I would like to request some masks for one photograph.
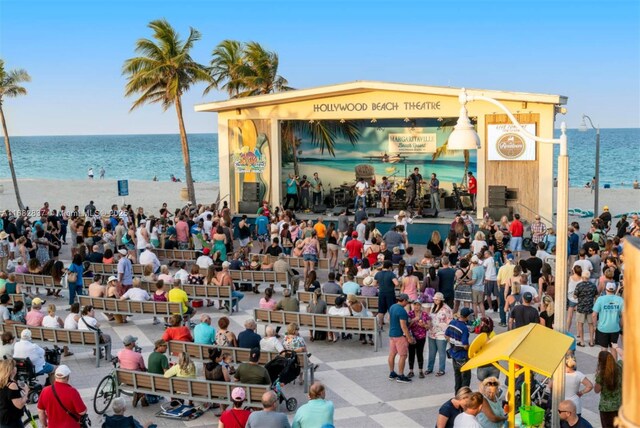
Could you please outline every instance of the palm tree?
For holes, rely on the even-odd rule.
[[[444,144],[436,149],[432,156],[432,163],[441,157],[441,156],[453,154],[455,152],[448,149],[448,138]],[[461,180],[460,185],[464,185],[467,175],[468,170],[470,165],[470,154],[469,150],[463,150],[464,162],[464,172]],[[455,125],[457,119],[446,119],[440,124],[439,128],[442,130]]]
[[[17,179],[13,162],[9,136],[3,109],[4,97],[16,97],[22,95],[27,95],[27,90],[19,84],[25,82],[30,82],[31,78],[26,70],[18,69],[5,71],[4,60],[0,59],[0,119],[3,128],[5,145],[8,162],[18,207],[20,210],[24,210],[24,208],[19,191]]]
[[[190,33],[186,41],[181,40],[179,35],[165,19],[151,21],[147,26],[153,30],[153,40],[143,38],[137,41],[135,50],[140,56],[126,60],[123,66],[123,75],[127,75],[127,80],[125,95],[129,96],[140,93],[140,97],[134,102],[130,110],[137,108],[146,103],[160,103],[165,112],[170,106],[175,105],[180,134],[183,159],[189,200],[194,204],[196,203],[195,192],[191,171],[190,156],[187,135],[184,123],[181,96],[189,90],[192,84],[200,82],[211,82],[211,77],[207,68],[193,60],[189,54],[195,42],[201,38],[200,32],[190,27]]]
[[[211,68],[212,84],[205,89],[205,94],[214,88],[226,91],[231,99],[283,91],[291,90],[286,79],[277,74],[279,59],[275,52],[266,50],[263,46],[256,42],[243,43],[235,40],[223,40],[212,52]]]
[[[214,89],[219,89],[227,92],[230,98],[237,97],[244,84],[242,78],[246,68],[243,58],[244,52],[244,46],[240,41],[226,39],[222,41],[212,52],[211,69],[212,82],[210,86],[205,89],[205,94]]]
[[[297,156],[297,149],[301,143],[300,135],[310,135],[312,145],[320,148],[321,154],[326,150],[331,156],[335,156],[335,142],[337,138],[346,138],[354,147],[358,141],[360,136],[360,125],[358,121],[350,120],[342,120],[338,121],[334,120],[312,121],[291,120],[282,122],[282,136],[283,152],[292,154],[295,175],[299,175]]]

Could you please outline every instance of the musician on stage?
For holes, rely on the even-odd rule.
[[[422,175],[419,172],[419,168],[415,167],[412,174],[409,177],[409,186],[412,189],[407,189],[407,198],[408,196],[407,205],[407,209],[411,210],[415,202],[417,196],[419,196],[420,186],[424,183]]]
[[[284,204],[284,209],[289,209],[289,202],[293,200],[293,210],[298,210],[298,187],[299,183],[298,181],[299,177],[293,175],[293,173],[289,173],[289,177],[286,182],[287,190],[286,196],[286,200]]]
[[[477,201],[476,203],[477,195],[477,181],[472,172],[470,170],[468,173],[468,191],[470,194],[472,204],[473,208],[473,212],[477,210]]]
[[[369,187],[369,185],[362,176],[361,176],[355,186],[356,194],[354,206],[354,210],[357,210],[359,202],[362,201],[362,207],[366,209],[366,197]]]
[[[302,179],[299,184],[300,186],[300,195],[301,193],[300,202],[300,208],[304,210],[310,209],[310,196],[309,191],[311,184],[306,175],[303,175]]]
[[[388,180],[386,176],[382,178],[382,182],[378,185],[378,189],[380,193],[381,199],[381,203],[384,214],[388,214],[389,206],[389,202],[392,185]]]
[[[321,180],[317,172],[314,172],[313,177],[311,180],[311,184],[313,197],[313,205],[321,205],[322,201],[322,191],[323,185]]]
[[[431,208],[439,211],[440,209],[439,181],[437,178],[436,173],[431,173],[431,179],[429,185],[430,194],[431,202]]]

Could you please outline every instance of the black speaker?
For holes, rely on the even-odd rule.
[[[370,207],[366,209],[367,217],[371,218],[372,217],[382,217],[384,214],[383,210],[379,208],[371,207]]]
[[[495,220],[493,221],[498,221],[501,217],[506,215],[509,221],[511,221],[513,217],[513,207],[507,206],[505,207],[485,207],[484,211],[490,215],[488,216]]]
[[[436,209],[432,209],[428,208],[430,209],[423,209],[422,212],[422,217],[427,218],[437,218],[438,216],[438,210]]]
[[[345,206],[335,206],[332,212],[334,216],[338,216],[344,211],[347,209]]]
[[[248,214],[256,214],[259,208],[260,208],[260,203],[258,202],[240,201],[238,203],[238,211],[239,213]]]
[[[327,206],[323,204],[319,204],[321,205],[314,205],[313,208],[313,212],[316,213],[325,213],[327,210]]]
[[[247,183],[243,183],[243,192],[242,197],[243,201],[248,202],[258,202],[260,199],[260,183],[254,183],[251,182]]]

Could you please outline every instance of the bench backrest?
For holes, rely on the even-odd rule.
[[[60,288],[61,286],[59,283],[57,284],[52,276],[48,275],[44,275],[25,273],[16,273],[15,275],[17,284],[29,286],[43,286],[51,288],[55,287]]]
[[[153,250],[157,257],[162,260],[181,261],[190,261],[192,262],[196,260],[196,252],[193,250],[162,249],[161,249],[157,248]]]
[[[356,296],[369,310],[373,311],[377,311],[378,307],[378,297],[362,296]],[[305,291],[298,291],[297,296],[300,302],[308,304],[312,301],[312,297],[313,293]],[[323,298],[329,306],[334,305],[337,297],[342,295],[338,294],[323,294],[322,296]]]
[[[206,380],[174,377],[166,378],[162,375],[117,368],[116,373],[118,383],[126,389],[132,389],[133,391],[173,397],[184,396],[190,400],[220,403],[231,403],[231,391],[237,387],[244,387],[246,395],[246,407],[262,407],[261,400],[263,394],[270,389],[270,385],[251,385],[234,382],[216,382]]]
[[[377,332],[377,322],[375,317],[363,317],[341,316],[280,311],[273,311],[262,309],[254,309],[254,318],[256,322],[269,324],[282,325],[287,325],[291,323],[296,323],[301,327],[306,327],[311,330],[330,331],[339,331],[357,333],[370,333]]]
[[[19,339],[23,330],[28,329],[31,331],[33,341],[52,342],[57,344],[80,345],[85,345],[94,346],[99,343],[99,335],[97,331],[81,330],[68,330],[61,328],[35,327],[21,324],[8,324],[4,326],[5,332],[8,329],[13,332],[15,337]]]
[[[304,259],[300,257],[287,256],[286,259],[291,268],[298,269],[304,269]],[[325,270],[329,270],[329,259],[325,258],[320,258],[316,264],[316,269]],[[272,256],[267,254],[262,256],[261,263],[271,264],[278,260],[278,257]]]
[[[268,283],[281,284],[289,284],[289,277],[288,272],[260,271],[244,270],[230,270],[231,276],[234,282]]]
[[[81,306],[91,305],[96,309],[109,313],[122,314],[150,314],[160,316],[168,316],[174,314],[182,314],[182,304],[175,302],[165,302],[145,301],[145,302],[126,300],[121,300],[113,298],[101,298],[85,296],[77,296]]]
[[[197,298],[226,299],[230,298],[232,290],[230,286],[200,285],[183,284],[182,289],[186,292],[190,299]],[[150,294],[156,292],[156,283],[144,281],[141,284],[142,289],[147,290]],[[171,289],[172,285],[165,284],[164,290],[168,292]]]
[[[117,275],[118,272],[117,269],[118,266],[117,263],[112,264],[96,263],[91,263],[91,269],[95,274],[108,275]],[[143,275],[144,265],[140,264],[133,264],[132,266],[134,275]]]
[[[238,363],[249,362],[250,353],[250,349],[245,348],[227,347],[222,347],[214,345],[208,345],[179,341],[168,341],[168,352],[175,355],[181,352],[185,352],[193,359],[197,361],[209,361],[209,349],[218,348],[224,353],[229,352],[232,356],[233,362]],[[261,352],[259,363],[263,365],[277,357],[279,354],[275,352],[265,352]],[[305,353],[297,353],[298,361],[302,369],[307,366],[308,359]]]

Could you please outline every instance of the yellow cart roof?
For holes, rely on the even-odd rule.
[[[538,324],[531,324],[508,332],[496,335],[488,341],[484,345],[461,369],[468,370],[496,362],[512,360],[517,364],[547,377],[551,376],[563,359],[573,340],[571,337]]]

